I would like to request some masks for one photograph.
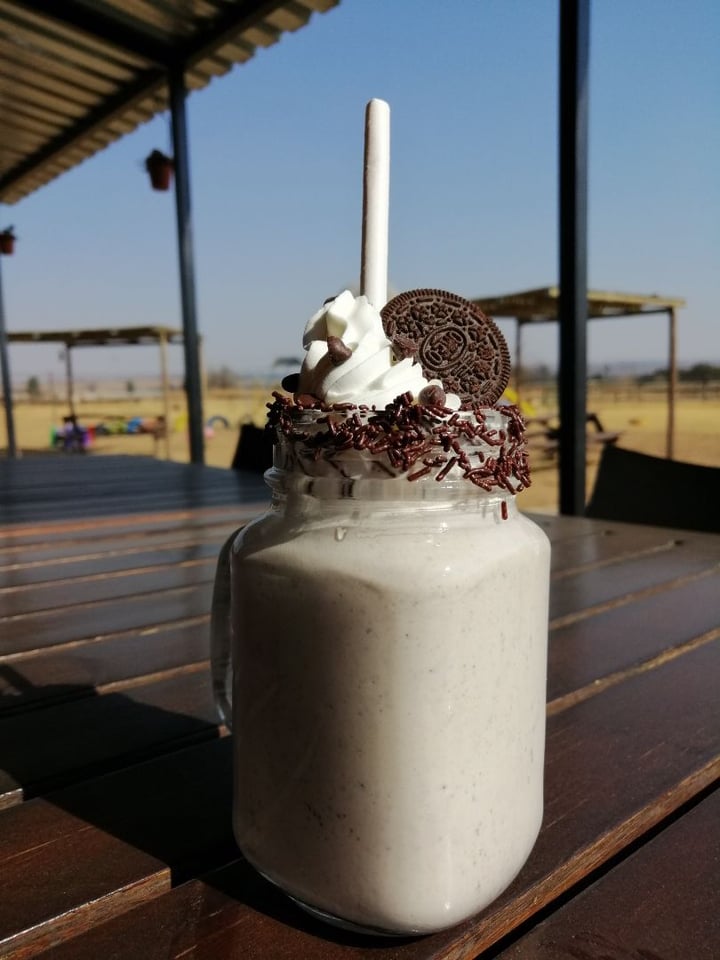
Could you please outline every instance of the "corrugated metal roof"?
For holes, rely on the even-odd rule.
[[[266,47],[278,41],[283,33],[303,27],[314,12],[322,13],[339,4],[337,0],[104,0],[0,0],[0,201],[11,205],[168,108],[168,72],[184,64],[187,89],[198,89],[252,57],[258,47]]]
[[[487,315],[493,317],[514,318],[522,323],[553,322],[557,320],[560,291],[558,285],[487,298],[473,298],[473,302]],[[664,297],[656,294],[634,294],[593,290],[587,290],[588,316],[594,318],[628,316],[643,313],[663,312],[685,306],[685,299]]]

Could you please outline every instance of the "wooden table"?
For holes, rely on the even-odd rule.
[[[536,848],[512,887],[479,916],[437,936],[403,940],[373,940],[343,934],[307,918],[241,861],[230,833],[231,773],[230,739],[216,722],[208,681],[208,612],[215,554],[223,538],[266,496],[256,477],[146,461],[62,458],[51,465],[29,461],[0,466],[0,506],[7,520],[0,536],[0,901],[0,957],[54,960],[164,960],[191,957],[195,960],[432,960],[482,957],[506,960],[715,960],[720,954],[720,649],[720,537],[570,518],[536,517],[553,542],[545,820]]]

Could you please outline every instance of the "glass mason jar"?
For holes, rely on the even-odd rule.
[[[377,470],[366,450],[354,454],[361,468],[302,470],[290,443],[277,446],[274,468],[265,475],[273,494],[269,510],[228,540],[220,556],[213,608],[213,673],[219,709],[234,731],[234,832],[243,854],[257,870],[315,915],[350,929],[403,935],[432,932],[452,925],[484,908],[512,881],[533,848],[542,817],[548,615],[549,542],[538,526],[519,513],[510,491],[485,490],[464,478],[423,476],[414,482]]]

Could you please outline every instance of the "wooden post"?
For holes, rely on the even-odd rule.
[[[515,389],[517,396],[517,406],[520,407],[521,393],[521,374],[522,352],[522,329],[523,323],[521,318],[516,318],[516,336],[515,359]]]
[[[159,339],[160,347],[161,371],[163,402],[163,412],[165,423],[164,441],[165,459],[170,461],[170,416],[169,393],[168,368],[167,357],[167,341],[165,332],[161,330]]]
[[[677,384],[677,349],[676,326],[676,312],[674,307],[670,307],[668,311],[669,323],[669,361],[668,384],[668,405],[666,451],[666,457],[674,460],[675,407]]]
[[[69,411],[71,416],[75,417],[74,392],[74,383],[70,342],[65,342],[65,360],[66,378],[67,398]]]

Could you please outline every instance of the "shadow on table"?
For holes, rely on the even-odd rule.
[[[209,687],[193,713],[181,713],[157,703],[144,702],[131,691],[99,694],[91,684],[33,685],[13,666],[0,665],[0,806],[34,798],[121,840],[128,847],[118,847],[114,857],[133,859],[139,850],[160,863],[147,863],[148,872],[170,867],[173,887],[202,875],[203,882],[220,894],[228,910],[242,903],[265,916],[318,937],[348,945],[379,946],[403,943],[405,938],[372,938],[334,928],[310,916],[259,874],[241,858],[232,833],[232,742],[217,724],[210,709]],[[63,816],[51,819],[47,840],[72,834],[78,827]],[[30,815],[28,844],[40,843]],[[83,849],[92,850],[86,833]],[[90,859],[87,870],[96,870]]]

